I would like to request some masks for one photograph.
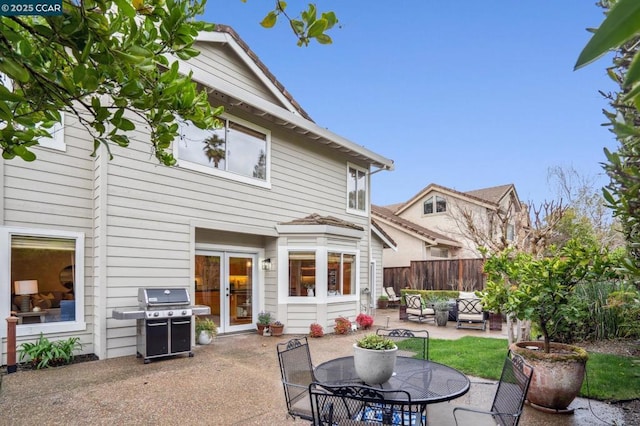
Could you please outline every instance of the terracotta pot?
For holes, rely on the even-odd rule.
[[[284,327],[284,325],[273,325],[273,323],[270,327],[272,335],[273,336],[282,336]]]
[[[269,326],[267,325],[269,324],[259,324],[258,322],[257,327],[257,332],[259,335],[263,335],[264,333],[264,329]]]
[[[527,395],[527,399],[534,408],[544,408],[549,409],[553,412],[559,412],[566,411],[569,405],[579,393],[584,377],[586,363],[588,359],[588,353],[583,349],[575,346],[557,343],[551,343],[551,351],[548,355],[544,351],[544,342],[537,341],[518,342],[511,345],[510,349],[515,353],[522,356],[528,364],[534,368],[532,379]]]
[[[387,309],[388,307],[388,300],[378,300],[377,303],[377,307],[380,309]]]

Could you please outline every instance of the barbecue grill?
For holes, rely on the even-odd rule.
[[[161,357],[188,353],[192,357],[191,325],[193,315],[205,315],[210,314],[210,307],[190,304],[190,298],[186,288],[139,288],[138,293],[139,308],[130,310],[124,309],[113,309],[112,314],[113,318],[122,320],[136,319],[137,333],[137,356],[144,358],[144,364],[149,363],[151,358]]]

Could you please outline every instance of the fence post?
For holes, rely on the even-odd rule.
[[[6,318],[7,324],[7,373],[14,373],[17,371],[16,354],[16,327],[18,318],[12,315]]]

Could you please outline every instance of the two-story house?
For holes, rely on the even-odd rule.
[[[387,206],[372,206],[373,217],[397,244],[397,251],[386,251],[384,258],[384,267],[396,267],[409,266],[411,261],[445,259],[470,259],[483,257],[477,247],[486,247],[492,250],[515,244],[525,236],[524,230],[528,224],[526,208],[519,200],[515,187],[511,184],[463,192],[435,184],[430,184],[406,202]]]
[[[18,311],[17,343],[36,339],[42,333],[49,338],[79,337],[84,351],[105,359],[136,353],[136,320],[114,320],[112,309],[138,306],[138,288],[187,288],[193,303],[208,305],[221,333],[254,329],[259,311],[267,311],[286,325],[285,333],[308,334],[311,322],[332,328],[336,316],[352,318],[369,305],[382,287],[382,246],[392,244],[383,232],[372,228],[370,213],[371,172],[393,169],[393,162],[316,124],[232,29],[220,25],[216,31],[200,35],[196,47],[202,54],[180,66],[181,73],[193,72],[193,80],[209,90],[212,105],[224,105],[223,128],[204,132],[184,122],[173,148],[178,164],[174,167],[160,166],[150,154],[148,136],[141,125],[132,134],[129,148],[112,147],[113,160],[103,151],[91,158],[92,140],[75,118],[67,115],[52,140],[41,141],[36,162],[0,161],[0,271],[0,318],[6,318],[12,309]],[[0,327],[4,364],[6,360],[6,327]]]

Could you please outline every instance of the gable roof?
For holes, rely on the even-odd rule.
[[[383,242],[383,248],[391,248],[392,250],[397,251],[397,244],[372,217],[371,220],[372,230]]]
[[[513,184],[509,184],[463,192],[436,184],[431,183],[416,194],[408,201],[400,205],[396,204],[391,207],[397,207],[393,210],[396,215],[401,213],[430,193],[436,191],[459,198],[465,199],[476,204],[479,204],[492,209],[497,209],[501,200],[513,191],[514,197],[518,204],[516,207],[519,211],[519,200]]]
[[[282,101],[283,106],[278,105],[259,96],[230,83],[219,76],[205,71],[187,61],[179,61],[179,71],[184,74],[192,73],[192,80],[209,89],[210,95],[236,107],[286,128],[314,142],[327,146],[332,149],[338,150],[357,161],[384,170],[393,170],[394,165],[393,161],[330,131],[317,125],[294,99],[284,87],[240,38],[237,33],[227,26],[223,25],[217,25],[215,31],[200,33],[197,38],[197,42],[224,44],[229,46],[237,53],[239,57],[256,75],[266,86],[271,88],[275,96]]]
[[[378,217],[382,221],[402,230],[407,233],[412,234],[423,240],[424,240],[433,245],[438,244],[454,247],[461,247],[460,243],[443,234],[436,232],[407,220],[400,217],[390,210],[386,208],[371,204],[371,210],[372,214]]]

